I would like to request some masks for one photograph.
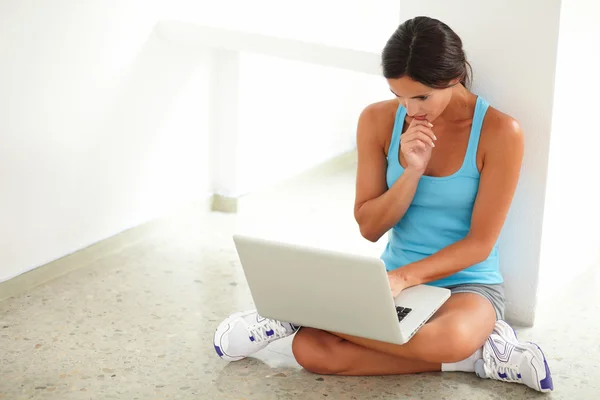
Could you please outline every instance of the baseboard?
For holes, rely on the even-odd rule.
[[[329,159],[292,176],[287,177],[280,181],[269,183],[266,187],[251,191],[249,194],[255,194],[263,192],[271,192],[276,191],[287,185],[295,185],[306,179],[313,179],[316,177],[333,173],[350,168],[357,163],[357,154],[356,149],[352,149]],[[230,213],[237,213],[244,202],[244,197],[248,194],[243,194],[236,197],[214,194],[212,200],[211,211]]]
[[[173,213],[169,214],[139,225],[98,242],[54,261],[38,267],[0,283],[0,301],[23,293],[49,281],[73,271],[90,265],[103,258],[111,255],[139,242],[156,231],[156,224],[159,224]],[[208,212],[211,198],[187,206]]]
[[[211,209],[212,211],[230,213],[237,213],[238,209],[238,205],[239,199],[235,197],[230,197],[217,194],[212,195]]]
[[[286,184],[294,184],[297,180],[308,179],[312,179],[321,175],[324,175],[347,169],[356,164],[357,160],[357,153],[356,148],[342,153],[315,166],[306,170],[295,176],[285,180],[281,183]]]

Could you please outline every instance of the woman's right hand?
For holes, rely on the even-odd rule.
[[[407,163],[407,167],[417,171],[423,174],[431,157],[433,147],[435,147],[434,143],[437,139],[431,128],[434,126],[426,120],[421,120],[413,119],[406,132],[401,135],[401,152]]]

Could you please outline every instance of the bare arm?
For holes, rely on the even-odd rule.
[[[491,128],[497,130],[492,135],[486,147],[489,151],[484,152],[484,162],[480,179],[480,184],[473,211],[470,231],[465,238],[445,248],[429,257],[390,272],[393,277],[403,282],[403,287],[408,287],[441,279],[480,262],[486,259],[492,251],[500,233],[512,201],[519,177],[523,154],[523,134],[517,122],[508,117],[494,121]]]
[[[386,181],[386,159],[383,139],[393,126],[383,119],[391,117],[382,111],[382,102],[368,107],[361,113],[358,124],[357,134],[358,162],[354,214],[362,235],[367,239],[374,242],[378,240],[402,218],[413,200],[419,180],[423,173],[420,168],[413,168],[409,165],[399,179],[398,179],[388,191]],[[416,129],[415,137],[422,134]],[[429,157],[431,152],[429,147],[426,151]]]

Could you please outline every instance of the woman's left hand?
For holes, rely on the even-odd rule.
[[[392,293],[393,297],[395,298],[407,287],[406,282],[406,281],[399,276],[398,276],[397,272],[393,271],[388,271],[388,276]]]

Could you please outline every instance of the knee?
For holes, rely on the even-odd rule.
[[[332,344],[327,340],[323,336],[331,334],[311,328],[302,328],[295,336],[292,343],[292,352],[297,362],[306,370],[315,374],[330,375],[340,372],[335,363],[335,359],[333,356]]]
[[[473,327],[468,326],[465,324],[456,323],[449,327],[447,331],[447,353],[444,357],[448,363],[461,361],[469,357],[478,349],[480,349],[486,339],[480,340],[481,335],[473,331]]]

